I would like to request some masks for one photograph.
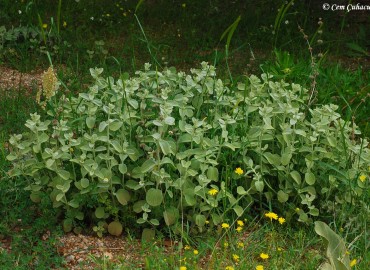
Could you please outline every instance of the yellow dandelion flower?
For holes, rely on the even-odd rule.
[[[49,26],[45,23],[46,24],[42,24],[42,28],[45,29]]]
[[[366,180],[366,176],[362,174],[359,178],[360,181],[363,182]]]
[[[67,22],[65,20],[63,23],[63,27],[67,27]]]
[[[234,172],[239,175],[241,175],[245,172],[239,167],[237,168],[236,168]]]
[[[280,224],[282,224],[286,222],[285,218],[281,217],[279,217],[278,220]]]
[[[241,232],[243,228],[244,227],[237,227],[236,230],[237,232]]]
[[[238,242],[237,245],[239,248],[244,248],[244,243],[242,242]]]
[[[237,254],[233,254],[232,256],[234,261],[237,262],[239,262],[240,258]]]
[[[256,270],[264,270],[264,269],[263,265],[257,265],[256,268]]]
[[[272,212],[269,212],[265,214],[265,217],[270,218],[271,222],[273,220],[271,219],[278,220],[278,215],[277,214]]]
[[[234,270],[234,267],[232,266],[226,266],[225,270]]]
[[[214,196],[218,193],[218,190],[213,188],[214,189],[210,189],[208,192],[209,195]]]
[[[205,223],[206,224],[208,225],[209,224],[209,220],[206,220]]]
[[[245,226],[244,225],[244,222],[241,220],[237,220],[237,225],[241,227]]]
[[[357,259],[353,259],[350,263],[350,267],[352,267],[356,265],[357,263]]]
[[[269,258],[269,255],[264,253],[261,253],[260,256],[261,259],[265,259],[264,260]]]
[[[225,223],[222,223],[221,226],[223,229],[228,229],[230,227],[229,224]]]
[[[185,266],[180,266],[179,270],[187,270],[187,267]]]
[[[224,242],[223,246],[226,248],[229,246],[228,242]]]
[[[199,251],[195,249],[193,252],[194,255],[198,255],[199,253]]]

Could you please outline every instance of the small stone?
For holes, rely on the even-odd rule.
[[[75,256],[73,255],[68,255],[65,259],[68,263],[73,261],[75,258]]]

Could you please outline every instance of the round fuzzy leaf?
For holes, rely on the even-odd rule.
[[[238,205],[235,205],[233,208],[233,209],[239,218],[240,217],[243,215],[243,211],[244,212],[242,207]]]
[[[127,166],[124,164],[119,164],[118,168],[120,172],[120,173],[124,174],[127,173]]]
[[[81,187],[83,188],[87,188],[89,185],[89,180],[86,178],[82,178],[80,182]]]
[[[118,221],[115,221],[111,222],[108,226],[108,232],[112,235],[116,236],[120,236],[122,233],[123,229],[122,224]]]
[[[68,232],[72,231],[73,225],[73,220],[69,218],[68,218],[64,220],[62,224],[62,225],[64,232]]]
[[[162,203],[163,197],[162,191],[158,189],[152,188],[148,190],[146,196],[146,202],[151,206],[158,206]]]
[[[104,207],[98,207],[95,211],[95,216],[100,219],[103,218],[104,218],[105,214],[105,212]]]
[[[239,195],[243,195],[247,194],[247,191],[243,188],[245,187],[239,186],[237,188],[237,194]]]
[[[141,213],[143,211],[142,206],[147,202],[143,200],[139,200],[141,201],[137,201],[133,206],[133,211],[136,213]]]
[[[262,192],[264,188],[264,182],[262,181],[256,181],[255,184],[256,190],[260,192]]]
[[[197,216],[196,214],[195,221],[196,225],[200,227],[203,227],[205,225],[206,221],[206,217],[204,215],[198,214]]]
[[[142,237],[141,237],[143,242],[148,242],[153,240],[155,236],[155,230],[151,229],[145,228],[142,233]]]
[[[284,203],[288,200],[289,196],[288,194],[281,190],[279,190],[277,194],[279,202]]]
[[[116,195],[118,201],[123,205],[127,205],[127,204],[131,197],[129,192],[127,190],[123,189],[119,189],[116,193],[115,195]]]
[[[179,213],[178,209],[174,207],[169,207],[171,208],[165,209],[167,210],[163,212],[163,215],[166,225],[169,226],[173,224],[177,221],[179,214]]]
[[[214,181],[218,181],[218,177],[219,173],[217,168],[215,167],[209,167],[207,171],[207,178]]]
[[[92,129],[94,127],[96,119],[95,116],[90,116],[86,118],[86,124],[89,129]]]
[[[307,172],[305,175],[305,180],[308,185],[314,185],[316,181],[315,175],[311,172]]]
[[[300,176],[299,172],[295,171],[292,171],[290,174],[291,176],[298,185],[302,184],[301,183],[301,174]]]
[[[30,198],[32,202],[37,203],[41,202],[40,192],[33,192],[30,194]]]

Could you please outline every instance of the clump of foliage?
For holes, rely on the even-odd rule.
[[[134,219],[144,227],[169,225],[174,232],[179,232],[185,223],[192,224],[192,233],[219,225],[234,214],[241,216],[254,202],[267,203],[282,210],[289,220],[295,215],[303,222],[311,222],[312,218],[332,212],[343,205],[364,206],[367,194],[370,153],[367,140],[360,137],[356,126],[343,120],[336,111],[336,104],[307,108],[308,94],[300,85],[273,81],[267,73],[259,78],[253,75],[231,88],[216,77],[215,68],[203,62],[200,69],[192,69],[189,75],[171,68],[160,71],[151,70],[149,63],[133,77],[124,74],[117,80],[111,77],[102,78],[102,69],[90,69],[95,82],[86,93],[80,93],[78,97],[53,96],[47,103],[45,117],[34,113],[26,123],[28,131],[11,137],[12,152],[7,157],[15,166],[8,172],[12,176],[23,175],[29,182],[28,188],[32,201],[39,202],[41,197],[49,196],[54,207],[62,209],[65,215],[63,226],[65,231],[77,230],[84,219],[99,225],[94,228],[100,233],[108,231],[117,236],[122,232],[122,224]]]

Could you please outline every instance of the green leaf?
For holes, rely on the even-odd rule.
[[[257,191],[262,192],[264,188],[264,182],[259,180],[255,182],[255,186]]]
[[[292,171],[290,174],[294,181],[299,185],[301,184],[301,174],[300,176],[299,172],[295,171]]]
[[[216,182],[218,181],[219,173],[217,168],[215,167],[209,167],[207,170],[207,178],[213,181],[217,181]]]
[[[177,208],[173,207],[170,207],[164,211],[163,214],[164,219],[167,226],[173,225],[178,220],[179,214],[179,210]]]
[[[147,203],[146,202],[145,200],[140,200],[136,202],[133,206],[133,211],[136,213],[141,213],[143,211],[142,206],[143,206]]]
[[[115,221],[111,222],[108,226],[108,231],[111,235],[116,236],[120,236],[122,234],[123,228],[122,224],[118,221]]]
[[[236,213],[238,217],[241,217],[243,215],[244,211],[242,207],[238,205],[235,205],[233,208],[234,212]]]
[[[155,230],[151,229],[145,228],[142,233],[142,237],[141,238],[142,242],[149,242],[154,240],[155,236]]]
[[[150,219],[149,222],[150,223],[155,226],[158,226],[160,224],[158,220],[156,219]]]
[[[245,187],[239,186],[237,188],[237,194],[239,195],[243,195],[247,194],[247,191],[243,188]]]
[[[116,196],[118,201],[123,205],[127,205],[130,200],[131,197],[129,192],[127,190],[123,189],[119,189],[119,191],[118,189],[115,195]]]
[[[118,168],[121,174],[126,174],[127,172],[127,166],[124,164],[120,164],[119,163]]]
[[[89,180],[86,178],[82,178],[80,182],[82,188],[87,188],[89,185]]]
[[[105,212],[104,207],[98,207],[95,211],[95,216],[100,219],[104,218],[105,214]]]
[[[121,126],[124,124],[122,123],[124,122],[120,121],[117,120],[109,124],[109,129],[112,131],[116,131],[121,128]]]
[[[156,161],[152,158],[151,158],[147,160],[141,165],[141,173],[143,173],[143,174],[152,170],[156,165]]]
[[[158,206],[162,203],[163,199],[163,195],[161,190],[153,188],[152,188],[148,190],[146,194],[146,202],[151,206],[156,207],[154,206]]]
[[[88,116],[86,119],[86,124],[89,129],[92,129],[93,128],[95,124],[96,118],[95,116]]]
[[[170,145],[167,141],[163,140],[159,140],[159,144],[162,151],[164,155],[168,155],[168,154],[172,153]]]
[[[315,175],[311,172],[310,171],[306,173],[305,174],[305,182],[309,185],[314,185],[316,181]]]
[[[281,190],[279,190],[277,194],[278,198],[278,201],[282,203],[286,203],[284,202],[288,201],[289,197],[289,195],[283,191]]]
[[[326,244],[327,248],[326,256],[329,260],[330,264],[333,268],[331,269],[340,270],[347,270],[351,269],[350,266],[350,260],[348,255],[346,246],[344,240],[338,235],[325,223],[320,221],[316,221],[314,229],[316,233],[325,239],[324,243]]]
[[[60,177],[64,180],[69,180],[70,176],[70,173],[68,171],[64,170],[58,170],[58,172],[57,172]]]
[[[195,216],[195,221],[196,225],[200,227],[204,227],[204,226],[206,222],[206,217],[204,215],[200,214],[199,214]]]
[[[101,121],[103,122],[100,122],[99,127],[99,132],[103,132],[108,125],[109,124],[105,121]]]
[[[270,153],[271,152],[266,152],[262,155],[268,160],[268,162],[276,167],[280,165],[281,163],[281,159],[279,155]]]

